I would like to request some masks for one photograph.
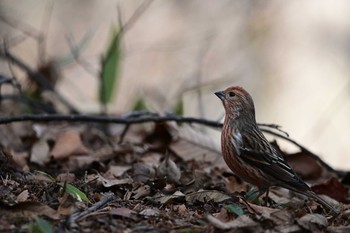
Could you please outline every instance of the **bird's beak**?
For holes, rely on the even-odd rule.
[[[213,93],[219,98],[222,100],[226,99],[225,98],[225,94],[224,91],[220,91]]]

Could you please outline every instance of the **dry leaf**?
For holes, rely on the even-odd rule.
[[[42,139],[41,139],[35,143],[32,147],[31,152],[30,162],[36,163],[42,165],[43,165],[48,162],[49,162],[50,158],[49,154],[50,148],[46,140]]]
[[[104,177],[114,177],[116,178],[121,176],[127,171],[131,169],[131,166],[119,166],[111,165],[108,170],[104,175]]]
[[[28,164],[27,159],[28,161],[29,155],[28,151],[18,152],[14,151],[16,150],[11,149],[10,152],[10,153],[15,164],[20,167],[23,171],[28,171],[30,170]]]
[[[210,202],[210,201],[218,203],[226,200],[231,199],[231,197],[221,192],[214,190],[203,190],[201,191],[200,191],[188,194],[185,196],[187,202],[192,204],[196,202],[196,201],[201,202]]]
[[[221,156],[221,151],[219,143],[214,142],[212,138],[208,135],[198,130],[193,127],[185,125],[178,128],[178,133],[176,138],[170,145],[171,149],[184,160],[186,161],[194,159],[195,160],[202,160],[206,161],[213,162],[217,161]]]
[[[59,174],[56,178],[57,181],[60,182],[71,183],[75,181],[76,179],[76,178],[75,174],[71,173],[61,173],[63,174]]]
[[[134,211],[130,209],[126,208],[114,208],[110,210],[109,213],[114,216],[117,216],[131,219],[135,221],[138,219],[136,215],[137,213]]]
[[[67,193],[64,193],[63,197],[58,199],[60,204],[57,210],[57,214],[58,213],[61,215],[68,216],[72,214],[76,211],[77,208],[76,203],[76,199],[72,196]]]
[[[99,174],[97,174],[98,181],[102,182],[102,185],[107,188],[110,187],[121,185],[134,183],[132,182],[134,181],[130,178],[120,179],[107,179],[102,176]]]
[[[160,194],[160,196],[156,196],[151,199],[153,199],[157,202],[162,203],[160,204],[165,204],[172,200],[182,198],[186,197],[185,196],[181,191],[177,191],[171,195],[166,195]]]
[[[166,179],[168,182],[178,184],[180,180],[181,176],[181,172],[180,170],[174,161],[170,158],[169,154],[167,154],[165,159],[161,162],[157,168],[157,176],[160,178],[166,178]]]
[[[56,159],[63,159],[73,155],[84,155],[88,154],[89,151],[81,141],[80,132],[79,130],[69,130],[65,132],[64,132],[59,135],[53,148],[51,152],[51,155]]]
[[[210,223],[214,225],[214,227],[215,227],[222,230],[235,229],[240,229],[247,228],[247,232],[260,232],[259,228],[257,228],[258,226],[259,225],[246,215],[243,215],[238,217],[234,220],[229,222],[223,222],[216,218],[211,215],[208,215],[207,218]]]
[[[160,212],[158,209],[152,209],[154,208],[150,209],[152,208],[148,208],[143,210],[138,214],[148,217],[155,216],[159,216]]]
[[[141,199],[139,198],[144,197],[150,194],[151,190],[150,186],[148,185],[143,185],[139,186],[136,190],[133,190],[133,195],[134,193],[133,197],[136,199]]]
[[[55,210],[48,206],[38,202],[28,201],[24,202],[21,202],[13,206],[1,207],[6,209],[9,211],[23,215],[32,217],[42,215],[46,216],[52,219],[59,219],[59,215]]]
[[[338,201],[343,202],[345,203],[347,199],[348,195],[348,190],[343,184],[339,182],[337,178],[333,177],[326,182],[325,183],[312,186],[312,189],[315,193],[319,194],[323,194],[333,198],[337,200]]]
[[[27,190],[22,191],[17,197],[16,200],[17,203],[22,202],[23,202],[27,201],[29,196],[29,191]]]
[[[156,174],[155,168],[146,163],[140,163],[140,162],[133,165],[133,180],[137,182],[146,182],[150,179],[155,177],[155,172]]]
[[[302,177],[307,180],[314,180],[320,178],[323,172],[323,169],[321,165],[313,158],[306,153],[302,152],[297,152],[299,153],[292,154],[288,154],[286,157],[288,162],[297,174],[298,174]]]
[[[325,228],[328,226],[328,222],[326,218],[322,215],[318,214],[308,214],[306,215],[305,215],[299,219],[297,221],[298,224],[305,229],[310,231],[311,232],[315,232]]]

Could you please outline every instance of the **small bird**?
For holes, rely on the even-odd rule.
[[[252,98],[248,92],[241,87],[234,86],[222,91],[214,92],[221,100],[225,109],[225,118],[221,138],[221,145],[224,160],[230,169],[238,176],[244,180],[258,187],[260,195],[264,193],[268,194],[269,187],[274,186],[282,187],[307,196],[311,198],[315,199],[327,209],[335,213],[337,212],[334,207],[314,193],[310,188],[293,170],[283,157],[269,142],[263,134],[256,123],[254,103]]]

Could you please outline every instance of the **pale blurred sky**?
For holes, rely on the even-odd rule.
[[[350,71],[350,1],[345,0],[325,1],[314,0],[304,1],[244,1],[156,0],[126,34],[123,43],[122,72],[117,94],[109,111],[116,113],[123,113],[129,110],[136,98],[143,97],[152,109],[162,111],[170,111],[180,98],[185,100],[186,115],[200,116],[216,120],[223,112],[223,108],[213,92],[234,85],[240,85],[247,89],[254,98],[258,122],[279,124],[296,140],[319,155],[336,168],[350,169],[350,140],[348,134],[350,127],[350,87],[349,83]],[[91,33],[91,39],[81,55],[92,75],[75,63],[59,66],[62,76],[58,89],[81,109],[91,112],[98,110],[97,97],[97,79],[101,55],[106,49],[112,24],[118,25],[117,3],[120,7],[124,23],[142,2],[134,0],[123,1],[105,0],[98,1],[76,0],[62,0],[54,2],[47,38],[46,56],[41,61],[59,61],[70,55],[67,37],[73,37],[77,44],[87,33]],[[40,30],[47,11],[47,0],[1,0],[0,5],[0,13],[17,24],[34,32]],[[37,41],[24,37],[22,31],[0,22],[0,38],[10,39],[27,38],[10,49],[35,69],[40,60],[37,55]],[[9,73],[7,65],[0,61],[0,70],[4,73]],[[213,137],[219,143],[217,132]],[[16,75],[25,76],[18,70]]]

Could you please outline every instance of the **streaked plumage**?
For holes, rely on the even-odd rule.
[[[328,209],[335,212],[334,208],[328,203],[312,192],[310,188],[293,170],[286,161],[268,141],[263,134],[256,123],[254,103],[252,98],[247,91],[240,87],[230,87],[223,91],[214,93],[221,99],[224,106],[226,114],[221,137],[221,142],[223,157],[228,166],[233,172],[244,180],[258,187],[261,194],[267,191],[270,186],[280,186],[305,195],[315,199]]]

